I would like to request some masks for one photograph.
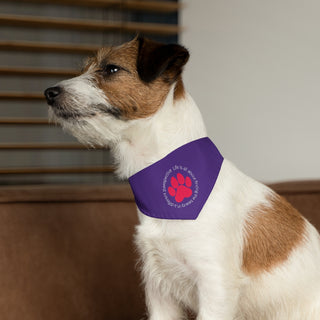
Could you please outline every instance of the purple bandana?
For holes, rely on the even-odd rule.
[[[129,178],[129,182],[133,191],[136,203],[141,212],[150,217],[162,219],[170,219],[193,220],[197,218],[208,198],[216,182],[223,161],[223,157],[210,139],[207,137],[193,141],[182,146],[175,150],[159,161],[140,171]]]

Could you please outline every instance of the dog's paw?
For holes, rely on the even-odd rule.
[[[178,173],[176,177],[172,177],[170,181],[172,185],[168,187],[168,193],[173,197],[175,197],[175,201],[178,203],[182,202],[185,198],[188,198],[192,196],[192,189],[189,188],[192,186],[192,182],[189,176],[184,177],[182,174]]]

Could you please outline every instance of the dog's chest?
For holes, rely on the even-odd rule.
[[[195,282],[196,276],[189,264],[185,253],[181,244],[181,240],[177,237],[167,235],[155,232],[153,235],[142,226],[137,228],[136,239],[136,243],[140,253],[144,281],[149,284],[152,283],[159,293],[166,295],[172,295],[182,302],[189,306],[195,304],[195,290],[196,286]]]

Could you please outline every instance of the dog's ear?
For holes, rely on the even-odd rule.
[[[142,81],[148,83],[153,81],[160,76],[163,76],[166,81],[173,83],[181,73],[183,67],[187,62],[189,58],[189,51],[182,46],[175,44],[171,44],[167,45],[147,39],[139,37],[137,40],[139,42],[137,62],[137,71]]]

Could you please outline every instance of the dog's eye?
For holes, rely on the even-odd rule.
[[[102,72],[106,75],[111,75],[117,73],[121,68],[118,66],[111,64],[110,64],[106,65],[106,66],[102,68]]]

